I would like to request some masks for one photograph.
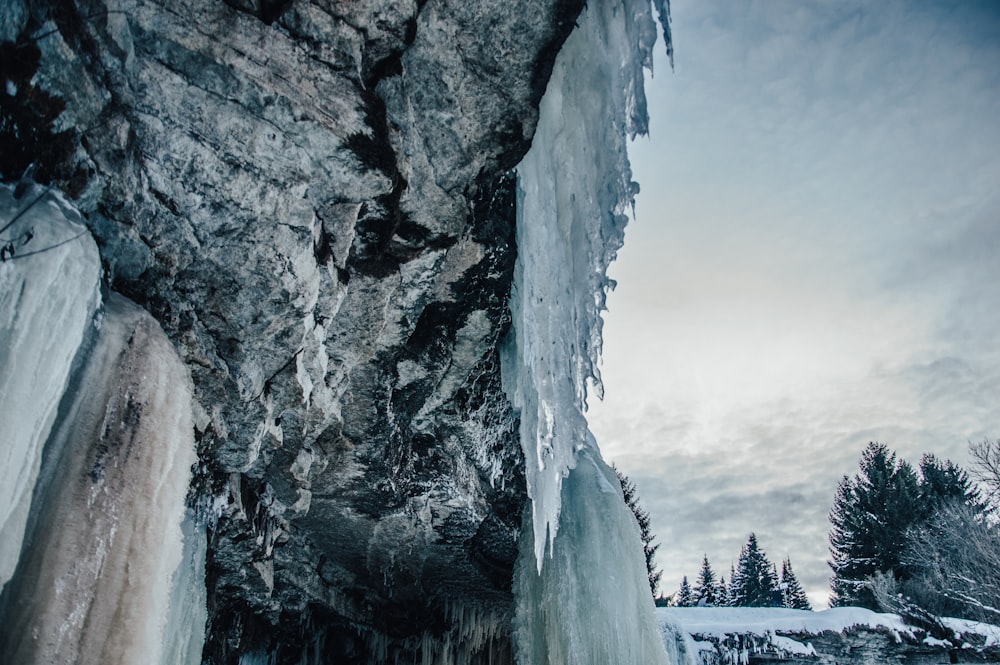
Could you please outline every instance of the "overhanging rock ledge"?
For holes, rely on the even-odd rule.
[[[337,662],[392,662],[397,657],[509,660],[510,580],[525,493],[516,422],[500,386],[497,347],[508,326],[507,304],[514,262],[515,183],[510,171],[528,148],[553,59],[583,6],[582,0],[510,1],[153,0],[7,1],[0,17],[5,78],[3,179],[15,182],[30,164],[35,178],[68,194],[98,242],[107,285],[152,312],[180,353],[193,376],[199,464],[189,500],[210,523],[208,557],[209,620],[205,662],[232,664],[249,655],[296,663],[305,650]]]

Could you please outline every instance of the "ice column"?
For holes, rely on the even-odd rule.
[[[588,388],[600,391],[601,314],[610,282],[605,272],[621,245],[628,212],[635,190],[626,153],[626,138],[645,131],[646,116],[642,67],[649,64],[656,34],[648,0],[591,0],[559,54],[541,108],[532,148],[518,167],[519,189],[517,232],[518,256],[511,302],[514,333],[505,352],[503,372],[506,390],[519,414],[532,513],[523,530],[515,579],[515,638],[519,663],[526,665],[551,663],[648,665],[668,662],[648,586],[639,532],[613,472],[605,465],[584,417]]]
[[[194,454],[190,379],[186,369],[157,323],[143,310],[119,296],[111,295],[104,306],[99,334],[61,406],[58,421],[47,444],[44,463],[30,517],[30,547],[25,548],[15,574],[4,591],[0,620],[0,663],[97,663],[116,665],[160,662],[171,593],[171,578],[182,559],[181,523]]]
[[[0,303],[0,589],[11,578],[21,549],[33,489],[38,475],[43,447],[51,429],[61,397],[69,379],[72,363],[99,304],[100,263],[96,246],[77,215],[58,196],[38,186],[15,188],[0,185]]]
[[[193,510],[188,508],[181,526],[183,537],[183,552],[181,561],[172,575],[169,608],[164,635],[160,665],[195,665],[201,662],[208,616],[207,607],[206,571],[207,543],[206,522]]]
[[[526,456],[528,491],[532,499],[535,549],[539,569],[547,539],[556,537],[562,480],[576,464],[578,451],[587,445],[586,402],[588,383],[600,393],[599,360],[605,292],[612,284],[605,271],[621,245],[634,190],[626,152],[626,136],[645,131],[646,113],[642,89],[643,63],[648,62],[656,31],[646,0],[600,0],[590,3],[559,54],[540,109],[540,117],[532,148],[517,167],[519,186],[517,237],[518,255],[511,305],[515,334],[504,365],[505,386],[521,414],[521,434]]]

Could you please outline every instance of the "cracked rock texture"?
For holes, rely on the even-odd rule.
[[[581,0],[354,0],[38,0],[4,0],[0,12],[4,145],[30,145],[0,157],[4,180],[14,180],[32,163],[35,177],[63,189],[82,211],[98,243],[109,286],[144,306],[158,320],[190,369],[194,385],[199,463],[191,499],[209,519],[207,663],[237,663],[242,654],[268,655],[277,663],[296,662],[306,648],[333,662],[395,662],[396,657],[509,661],[510,578],[525,493],[516,422],[500,386],[497,346],[504,333],[514,258],[515,183],[510,170],[528,148],[554,55],[582,7]]]

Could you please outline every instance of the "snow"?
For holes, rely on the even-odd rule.
[[[14,187],[0,186],[0,245],[10,245],[15,255],[0,262],[0,414],[0,525],[0,588],[11,578],[20,553],[33,489],[38,476],[43,446],[51,429],[61,397],[69,380],[72,364],[100,302],[100,264],[96,246],[75,212],[57,195],[38,186],[31,187],[16,199]]]
[[[923,630],[906,624],[896,614],[883,614],[860,608],[834,608],[817,612],[779,608],[692,607],[688,608],[658,608],[657,612],[663,631],[663,638],[667,646],[678,641],[677,630],[695,642],[690,650],[706,652],[705,662],[741,662],[749,650],[762,650],[784,656],[818,656],[811,643],[799,641],[778,633],[794,634],[799,637],[831,632],[842,634],[857,628],[881,629],[889,632],[897,641],[921,642],[928,646],[949,649],[954,648],[950,642],[925,635]],[[1000,645],[1000,627],[961,619],[943,618],[942,622],[954,631],[959,639],[974,638],[959,646],[963,649],[982,649]]]
[[[816,635],[828,631],[842,633],[853,627],[884,628],[896,636],[915,637],[914,628],[905,624],[898,615],[877,613],[866,609],[851,607],[834,608],[816,612],[783,608],[717,607],[695,608],[658,608],[657,613],[661,621],[671,621],[690,634],[722,638],[731,633],[750,633],[761,636],[778,632]]]
[[[773,636],[770,643],[781,652],[787,654],[809,656],[816,656],[816,651],[810,643],[805,644],[784,636]]]
[[[503,354],[503,385],[520,417],[520,436],[525,455],[527,488],[531,503],[531,518],[524,520],[515,575],[515,647],[519,663],[570,662],[580,665],[679,663],[680,656],[668,657],[656,622],[638,527],[624,500],[616,475],[603,461],[585,417],[588,390],[601,395],[599,363],[605,293],[613,285],[605,273],[620,246],[634,192],[626,151],[627,137],[645,131],[646,113],[643,91],[643,64],[650,62],[655,29],[648,0],[598,0],[589,3],[558,56],[541,107],[532,147],[518,167],[517,261],[510,305],[513,329]]]
[[[959,638],[966,635],[973,634],[985,637],[984,647],[1000,646],[1000,626],[993,625],[969,620],[954,618],[945,618],[941,620],[947,627],[954,631]]]

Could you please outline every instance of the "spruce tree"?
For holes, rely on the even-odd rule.
[[[941,460],[932,454],[924,454],[919,465],[920,474],[919,491],[922,517],[928,517],[943,505],[950,503],[963,503],[976,511],[984,511],[987,507],[965,470],[948,460]]]
[[[746,544],[742,548],[735,572],[730,584],[730,594],[732,605],[737,606],[766,607],[774,605],[773,599],[778,587],[778,581],[773,564],[767,559],[766,555],[759,547],[755,533],[751,533]]]
[[[794,609],[807,610],[812,610],[805,592],[794,573],[790,562],[790,558],[786,557],[783,562],[781,574],[781,587],[783,594],[783,606]]]
[[[675,606],[680,607],[689,607],[693,605],[693,598],[692,591],[686,576],[684,576],[680,587],[676,595]]]
[[[730,600],[729,591],[725,579],[725,577],[720,575],[718,583],[716,587],[716,605],[722,607],[730,605]]]
[[[693,592],[693,600],[696,605],[702,605],[713,606],[717,604],[716,599],[716,585],[715,574],[708,561],[707,554],[703,556],[703,562],[696,581]]]
[[[659,547],[651,530],[651,521],[649,513],[640,505],[637,490],[633,482],[617,468],[613,467],[621,485],[625,502],[635,517],[640,531],[647,571],[647,577],[651,593],[655,601],[657,595],[657,591],[662,572],[655,563],[655,554]]]
[[[900,460],[883,444],[871,442],[862,454],[859,473],[853,478],[845,476],[839,483],[830,517],[832,527],[830,535],[830,565],[833,571],[831,606],[859,606],[874,610],[880,608],[867,582],[878,572],[891,573],[899,578],[903,576],[901,561],[906,531],[921,518],[918,479],[909,464]]]

